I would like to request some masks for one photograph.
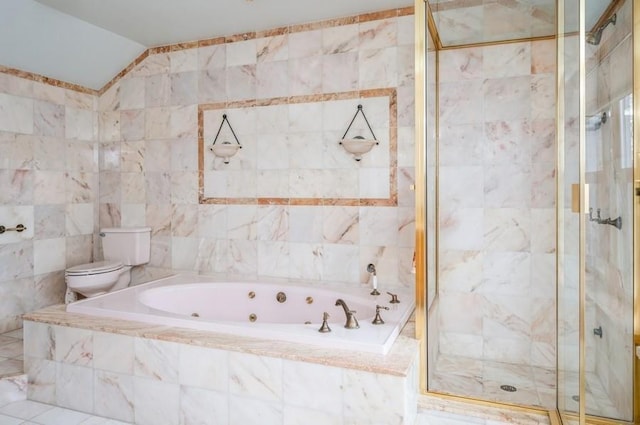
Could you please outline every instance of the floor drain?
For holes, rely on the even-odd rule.
[[[509,385],[501,385],[500,388],[505,391],[510,392],[516,392],[517,390],[517,388],[513,386]]]
[[[573,401],[579,402],[580,400],[580,396],[578,395],[574,395],[571,397]]]

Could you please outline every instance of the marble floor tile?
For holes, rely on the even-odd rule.
[[[22,329],[15,330],[0,334],[0,378],[22,373],[23,371],[23,350]]]
[[[4,333],[3,336],[8,337],[19,339],[23,339],[23,332],[22,328],[20,328],[15,330]]]
[[[466,358],[461,356],[441,356],[436,360],[431,389],[454,395],[461,395],[501,402],[550,408],[555,406],[555,397],[550,397],[549,392],[555,390],[555,373],[551,370],[525,365],[521,365],[499,362]],[[509,385],[516,388],[516,392],[511,392],[501,389],[501,385]],[[543,397],[539,396],[542,391]]]

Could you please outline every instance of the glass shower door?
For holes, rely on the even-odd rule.
[[[559,79],[558,139],[559,143],[558,254],[558,407],[564,423],[588,423],[597,419],[619,423],[632,423],[634,419],[634,218],[634,109],[632,93],[634,88],[633,1],[601,2],[605,5],[599,10],[592,10],[600,4],[583,0],[565,0],[560,2],[559,61],[558,75]]]
[[[557,124],[558,144],[558,195],[557,276],[558,280],[557,299],[558,383],[557,404],[564,424],[577,423],[579,419],[581,390],[580,379],[581,350],[580,337],[581,332],[580,247],[580,138],[581,134],[580,123],[582,81],[581,77],[580,40],[576,19],[580,8],[580,0],[565,0],[558,3],[559,8],[558,63],[558,120]]]

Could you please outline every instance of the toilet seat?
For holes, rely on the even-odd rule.
[[[124,267],[122,262],[114,261],[98,261],[100,262],[89,263],[76,266],[70,268],[66,270],[66,276],[80,276],[97,275],[102,274],[109,273],[120,270]]]

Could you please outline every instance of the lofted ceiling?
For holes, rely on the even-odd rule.
[[[149,47],[172,44],[323,20],[403,7],[412,6],[414,0],[325,0],[312,2],[303,0],[31,0],[0,0],[0,65],[34,73],[97,90],[101,88],[124,68]]]
[[[325,0],[312,2],[307,0],[0,0],[0,65],[30,72],[96,90],[101,88],[149,47],[192,41],[348,16],[371,12],[412,6],[415,0]],[[452,47],[471,44],[553,36],[556,30],[556,0],[428,0],[442,47]],[[613,0],[587,1],[587,26],[594,25]],[[568,28],[577,27],[574,23],[567,21]]]

